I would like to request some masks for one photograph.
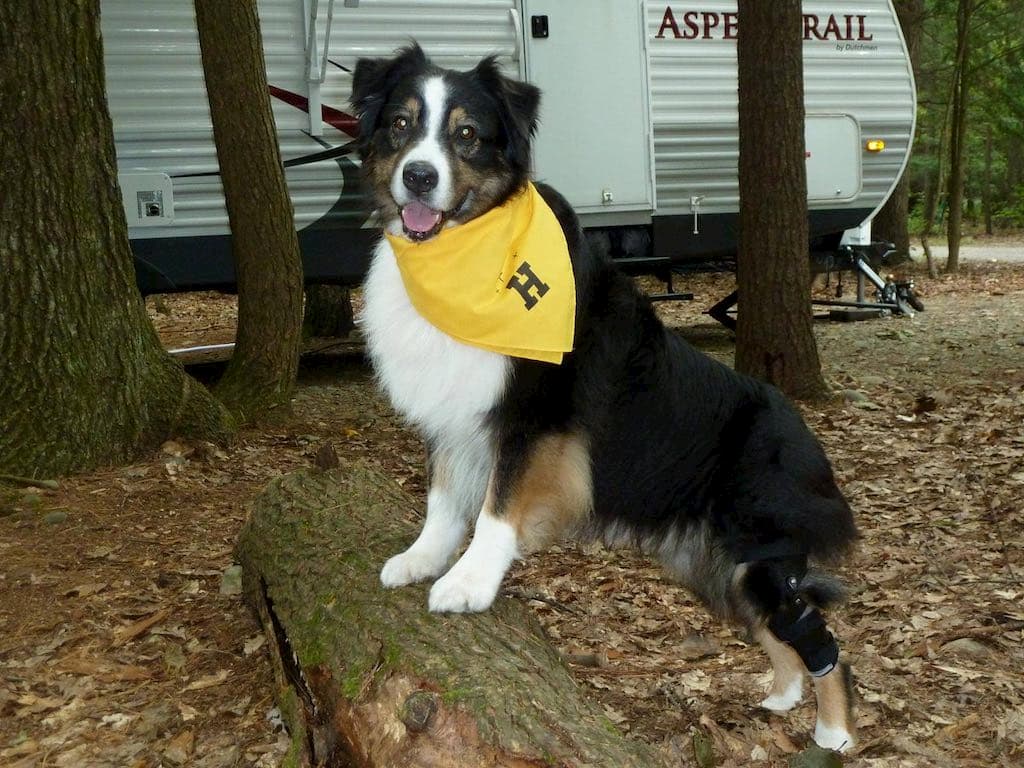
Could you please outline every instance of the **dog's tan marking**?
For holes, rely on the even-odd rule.
[[[762,626],[754,631],[754,636],[770,658],[774,676],[771,688],[766,698],[761,705],[774,711],[788,711],[800,701],[804,676],[806,672],[804,665],[799,656],[792,648],[776,638],[766,627]]]
[[[454,135],[459,125],[467,119],[468,113],[463,107],[457,106],[452,108],[449,114],[448,125],[448,130],[449,134]]]
[[[455,155],[452,159],[452,169],[453,199],[457,201],[467,200],[467,204],[452,218],[455,222],[466,222],[492,209],[496,202],[506,190],[507,180],[503,175],[491,175],[473,167],[461,155]]]
[[[521,477],[512,490],[502,512],[503,518],[516,529],[519,549],[524,554],[544,547],[584,520],[592,508],[592,482],[589,452],[583,441],[575,434],[547,435],[536,442]]]
[[[416,96],[409,96],[403,103],[403,105],[408,112],[411,123],[414,125],[418,123],[420,119],[420,115],[422,107],[421,101]]]
[[[832,749],[845,750],[854,746],[856,728],[854,718],[852,692],[852,680],[849,665],[841,664],[827,674],[814,680],[817,703],[816,741],[819,733],[844,733],[848,735],[845,745],[829,744]]]

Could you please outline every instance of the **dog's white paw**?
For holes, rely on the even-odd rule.
[[[444,572],[448,559],[441,559],[435,554],[411,549],[392,557],[386,562],[381,571],[380,577],[382,585],[389,588],[398,587],[417,582],[435,578]]]
[[[840,752],[846,751],[852,748],[855,744],[855,739],[854,735],[841,726],[830,726],[818,721],[813,735],[813,739],[817,745],[825,749],[829,749]]]
[[[493,574],[478,571],[474,568],[460,567],[458,562],[449,572],[435,583],[430,591],[428,605],[430,611],[460,613],[484,611],[492,605],[500,586],[500,575],[496,580]]]
[[[792,682],[781,692],[773,692],[760,702],[760,706],[765,709],[778,713],[783,713],[791,710],[800,703],[803,697],[803,685],[802,680],[797,679]]]

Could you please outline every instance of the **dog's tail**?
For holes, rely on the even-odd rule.
[[[810,604],[822,609],[844,602],[848,596],[848,590],[837,577],[811,568],[805,575],[798,585],[797,593]]]

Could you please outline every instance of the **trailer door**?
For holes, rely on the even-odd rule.
[[[535,144],[535,166],[538,179],[553,184],[590,224],[647,221],[654,207],[653,154],[643,7],[641,0],[522,0],[527,78],[542,89],[540,129]]]

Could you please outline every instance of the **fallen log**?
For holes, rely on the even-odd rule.
[[[271,649],[280,702],[293,736],[293,758],[297,764],[374,768],[393,766],[441,768],[457,766],[526,768],[536,766],[594,766],[650,768],[667,765],[666,759],[650,746],[626,739],[577,685],[527,608],[516,600],[500,597],[488,612],[476,615],[430,615],[425,585],[385,591],[379,584],[378,571],[385,559],[408,545],[417,534],[405,513],[417,503],[390,478],[362,464],[348,464],[332,471],[303,471],[275,480],[257,499],[235,551],[243,568],[245,597],[261,618]]]

